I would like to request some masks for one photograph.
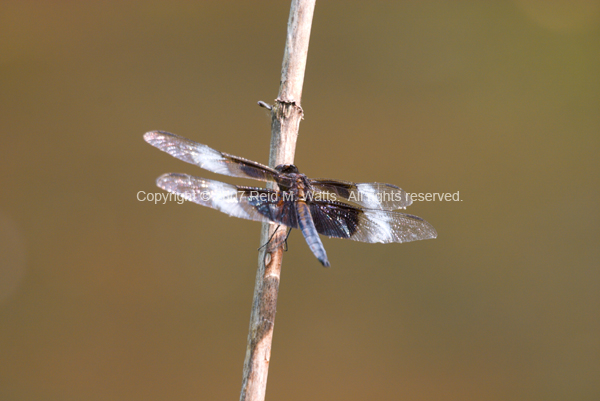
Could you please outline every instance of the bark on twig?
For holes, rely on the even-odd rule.
[[[299,124],[304,114],[300,105],[313,13],[316,0],[292,0],[287,32],[287,36],[279,94],[272,109],[272,132],[269,165],[274,167],[280,164],[293,164]],[[240,401],[261,401],[265,399],[267,379],[274,325],[283,251],[280,245],[275,248],[267,246],[262,248],[259,252],[258,269],[256,279],[246,354],[244,366],[242,387]],[[275,232],[276,224],[263,224],[261,235],[261,245],[267,242]],[[281,244],[281,236],[285,235],[285,230],[279,229],[271,240],[271,244]]]

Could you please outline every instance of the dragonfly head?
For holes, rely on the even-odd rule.
[[[283,165],[278,165],[275,169],[279,172],[285,174],[289,174],[293,173],[295,174],[299,174],[299,170],[298,169],[295,165],[291,164],[281,164]]]

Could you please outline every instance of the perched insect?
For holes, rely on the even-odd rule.
[[[311,179],[300,173],[295,165],[279,165],[274,169],[252,161],[217,151],[207,146],[167,132],[152,131],[144,134],[144,139],[153,146],[179,159],[215,173],[276,183],[279,190],[238,186],[178,173],[167,173],[157,179],[157,185],[166,191],[177,194],[190,201],[219,210],[231,216],[263,222],[270,222],[301,230],[311,251],[324,266],[330,266],[324,247],[318,234],[334,238],[341,238],[370,243],[397,243],[436,238],[438,233],[429,223],[419,217],[394,211],[405,208],[412,203],[406,192],[394,185],[378,183],[357,183],[327,179]]]

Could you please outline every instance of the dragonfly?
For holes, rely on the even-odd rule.
[[[253,161],[218,151],[207,146],[168,132],[160,131],[150,131],[143,136],[146,142],[178,159],[214,173],[235,177],[252,179],[276,184],[277,189],[240,186],[178,173],[168,173],[159,177],[156,182],[157,186],[186,200],[215,209],[234,217],[279,225],[300,230],[312,252],[324,267],[329,267],[330,263],[319,235],[334,238],[348,239],[368,243],[398,243],[437,238],[437,232],[428,222],[420,217],[396,211],[411,205],[412,199],[405,191],[395,185],[382,183],[358,183],[329,179],[312,179],[301,173],[295,165],[285,164],[272,168]]]

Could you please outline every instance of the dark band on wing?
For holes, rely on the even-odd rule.
[[[411,204],[412,200],[405,191],[395,185],[382,183],[356,183],[344,181],[324,179],[314,179],[310,181],[315,191],[333,195],[333,197],[338,197],[369,209],[390,210],[405,208]],[[337,201],[339,198],[326,198],[331,201]]]
[[[271,221],[292,228],[299,228],[294,202],[282,199],[280,191],[266,190],[262,193],[256,192],[256,188],[238,187],[241,190],[245,190],[248,204],[255,208],[256,211]]]
[[[361,209],[345,204],[338,202],[311,202],[309,205],[314,224],[318,233],[326,236],[338,238],[349,238],[357,232],[360,221],[360,217],[363,212]]]
[[[220,174],[237,177],[255,179],[263,181],[275,181],[274,177],[278,175],[277,171],[259,163],[239,157],[220,152],[205,145],[195,142],[183,137],[171,133],[160,131],[151,131],[144,134],[144,139],[153,146],[185,162],[196,165],[209,171]]]

